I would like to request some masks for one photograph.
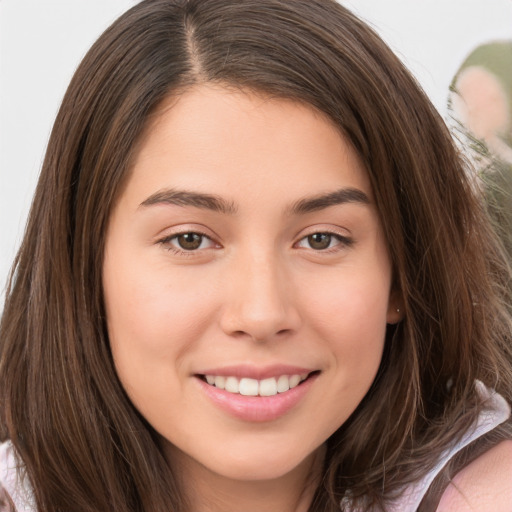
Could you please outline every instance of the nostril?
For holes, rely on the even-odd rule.
[[[233,336],[236,338],[251,337],[249,334],[242,330],[237,330],[233,332],[232,335]]]

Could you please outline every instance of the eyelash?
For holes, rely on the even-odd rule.
[[[158,241],[158,243],[165,247],[165,249],[174,254],[179,256],[192,257],[199,252],[200,248],[187,250],[187,249],[180,248],[172,245],[172,241],[176,239],[181,236],[188,235],[198,235],[201,239],[201,244],[203,243],[204,239],[206,239],[213,243],[214,243],[211,237],[199,231],[194,231],[190,230],[172,234]],[[207,250],[211,248],[202,249],[202,250]]]
[[[306,249],[311,249],[316,253],[331,254],[350,247],[354,244],[354,240],[351,238],[332,231],[315,231],[300,238],[293,246],[297,248]],[[165,247],[169,251],[178,256],[193,257],[200,251],[208,250],[213,247],[203,248],[199,247],[195,249],[186,249],[177,247],[172,244],[173,241],[184,235],[196,235],[201,237],[200,245],[202,245],[205,239],[215,243],[208,235],[199,231],[194,231],[190,230],[172,234],[158,241],[158,243]],[[312,247],[300,247],[301,242],[306,241],[316,235],[323,235],[329,237],[329,246],[324,249],[315,249]],[[333,247],[329,247],[333,238],[338,242]]]
[[[316,235],[323,235],[329,237],[329,246],[325,248],[323,249],[315,249],[312,247],[308,247],[316,253],[331,254],[350,247],[354,244],[354,240],[351,238],[332,231],[316,231],[304,236],[297,242],[293,245],[299,247],[300,242],[306,241],[312,237]],[[330,246],[332,239],[336,239],[338,243],[331,247]]]

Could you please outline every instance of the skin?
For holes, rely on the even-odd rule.
[[[107,234],[103,276],[109,335],[117,373],[133,404],[156,430],[167,458],[182,477],[192,511],[306,511],[310,502],[326,439],[351,415],[370,387],[380,364],[387,324],[400,321],[400,297],[391,290],[391,265],[368,177],[356,153],[327,118],[308,106],[203,84],[167,101],[150,123],[143,138],[130,175],[112,213]],[[197,376],[207,369],[242,365],[255,370],[285,363],[317,372],[299,402],[279,417],[268,421],[246,421],[219,408],[204,392],[205,383]],[[190,251],[179,247],[185,233],[202,233],[199,248]],[[312,234],[322,237],[329,242],[326,250],[311,246]],[[201,202],[189,193],[215,195],[215,203]],[[334,204],[310,201],[327,194]]]
[[[512,441],[508,440],[500,443],[479,457],[456,475],[444,493],[438,507],[437,512],[512,512]]]

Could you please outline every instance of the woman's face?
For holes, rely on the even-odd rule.
[[[107,235],[103,279],[111,349],[120,380],[134,405],[159,434],[169,459],[231,479],[273,479],[287,474],[309,458],[357,407],[373,381],[381,360],[387,323],[397,322],[396,302],[390,295],[391,267],[369,180],[355,152],[328,120],[311,108],[291,101],[267,98],[211,86],[199,86],[168,102],[153,121],[141,143],[131,175],[113,211]]]

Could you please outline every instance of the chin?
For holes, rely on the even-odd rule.
[[[238,463],[222,467],[215,470],[216,473],[221,475],[226,478],[233,480],[244,481],[259,481],[276,480],[281,478],[292,472],[297,466],[292,464],[287,464],[283,463],[277,466],[269,462],[259,463],[255,463],[252,461],[241,461]]]
[[[234,453],[224,453],[221,459],[211,460],[205,465],[209,470],[225,478],[240,481],[255,481],[278,480],[295,471],[300,471],[303,466],[310,466],[317,450],[309,453],[304,453],[296,449],[279,451],[274,450],[264,451],[260,450],[258,454],[252,453],[247,453],[242,456]]]

